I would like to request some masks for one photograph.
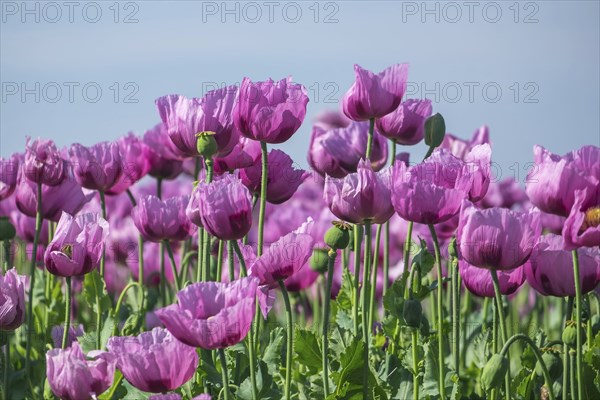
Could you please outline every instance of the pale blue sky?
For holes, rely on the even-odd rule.
[[[467,137],[481,124],[489,124],[493,142],[493,160],[501,166],[503,176],[514,175],[515,162],[522,169],[531,160],[532,146],[538,142],[560,154],[586,144],[600,145],[600,33],[599,29],[600,9],[598,1],[475,2],[349,1],[327,2],[304,1],[210,2],[194,1],[76,2],[27,2],[2,0],[1,4],[0,45],[0,68],[2,87],[0,126],[0,154],[4,157],[23,148],[26,135],[52,138],[61,146],[77,141],[86,144],[117,138],[131,130],[140,134],[160,120],[153,99],[172,92],[197,97],[216,85],[238,83],[245,75],[254,80],[277,79],[290,75],[309,89],[308,117],[298,133],[282,148],[304,167],[313,116],[322,109],[338,107],[337,102],[354,80],[353,63],[378,71],[396,62],[409,62],[410,97],[431,97],[435,111],[444,114],[448,131]],[[416,155],[424,154],[424,144],[409,149]]]

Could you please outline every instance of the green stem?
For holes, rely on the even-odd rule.
[[[570,392],[572,397],[570,398],[574,399],[578,399],[575,395],[577,388],[575,371],[576,371],[575,359],[576,357],[574,353],[569,348],[568,352],[569,362],[570,369],[569,367],[570,375]]]
[[[237,242],[238,241],[232,241],[235,252],[237,255],[240,266],[240,277],[246,277],[247,275],[247,270],[244,258],[240,248]]]
[[[218,352],[219,356],[221,365],[224,394],[224,399],[226,400],[230,400],[229,381],[227,367],[226,359],[224,349],[220,348],[219,347]]]
[[[218,250],[217,263],[217,273],[216,280],[217,282],[221,282],[222,278],[222,272],[223,258],[224,246],[224,242],[223,240],[219,240]]]
[[[3,270],[4,274],[6,274],[9,268],[10,258],[10,239],[7,239],[3,240]]]
[[[235,278],[234,257],[234,241],[230,239],[227,243],[228,245],[227,249],[228,257],[228,266],[229,282],[233,282]]]
[[[204,263],[204,249],[205,231],[202,227],[198,227],[197,238],[198,256],[197,261],[196,278],[196,282],[200,282],[202,279]]]
[[[403,260],[404,266],[403,271],[404,275],[409,273],[409,268],[410,252],[412,245],[412,240],[413,222],[409,220],[407,228],[407,233],[404,244],[403,253]],[[407,299],[406,295],[404,299]]]
[[[565,342],[563,345],[563,375],[562,396],[563,400],[569,400],[568,392],[569,392],[569,356],[569,346]],[[567,311],[565,315],[565,328],[567,325],[567,321],[569,321],[573,312],[573,298],[569,297],[567,301]]]
[[[65,349],[67,346],[68,339],[71,321],[72,296],[71,281],[71,277],[67,275],[66,280],[65,305],[65,324],[63,333],[62,344],[62,349]]]
[[[105,194],[103,190],[99,190],[100,201],[102,216],[102,218],[106,220],[107,219],[106,210]],[[100,275],[102,279],[103,283],[104,281],[105,265],[105,248],[103,245],[102,256],[101,254],[100,265]]]
[[[419,400],[419,375],[418,370],[419,372],[418,361],[418,336],[419,334],[418,329],[414,328],[412,330],[412,348],[413,370],[414,370],[413,377],[413,400]]]
[[[251,384],[252,392],[252,396],[253,400],[259,400],[258,395],[257,383],[256,376],[256,362],[254,334],[251,328],[248,333],[248,339],[249,365]]]
[[[175,285],[178,293],[181,289],[181,283],[179,277],[172,247],[169,241],[164,239],[163,243],[164,243],[171,263],[174,279]]]
[[[203,241],[203,255],[204,259],[202,267],[202,281],[209,281],[211,261],[210,247],[211,239],[209,233],[205,230],[202,231]],[[213,178],[213,162],[212,158],[206,158],[205,161],[206,176],[205,181],[207,184],[212,182]]]
[[[160,289],[161,299],[163,306],[167,306],[167,291],[166,280],[165,267],[164,246],[161,241],[159,244],[159,254],[160,276]],[[162,199],[162,178],[156,178],[156,195],[158,199]]]
[[[354,271],[353,310],[354,336],[358,336],[359,332],[359,290],[360,268],[361,240],[361,228],[359,224],[355,225],[353,230],[354,240]]]
[[[267,189],[268,179],[268,155],[267,144],[261,141],[261,164],[262,168],[261,173],[260,202],[259,214],[258,231],[258,239],[257,256],[261,256],[263,253],[263,243],[264,225]]]
[[[333,281],[335,258],[336,260],[337,252],[331,248],[328,253],[328,261],[327,284],[324,296],[324,306],[322,328],[323,341],[322,352],[322,364],[323,368],[322,372],[324,395],[325,399],[330,395],[329,386],[328,359],[328,340],[329,328],[330,308],[331,290]]]
[[[121,292],[117,302],[114,314],[116,320],[116,318],[118,318],[120,311],[121,306],[125,296],[129,289],[136,286],[141,290],[141,286],[139,283],[135,282],[131,282],[126,285],[126,286]],[[113,330],[113,336],[117,336],[118,332],[118,324],[115,323]]]
[[[549,394],[551,400],[555,400],[555,397],[552,385],[553,382],[550,376],[544,361],[541,353],[539,349],[533,340],[526,335],[522,334],[516,334],[506,340],[504,345],[500,353],[502,357],[507,357],[509,348],[512,344],[519,340],[523,341],[528,344],[533,351],[536,358],[542,369],[543,375],[545,379],[545,383],[547,387]],[[494,272],[496,270],[491,270]]]
[[[497,272],[493,268],[490,271],[492,278],[494,287],[496,308],[497,310],[500,327],[501,336],[505,347],[508,342],[508,337],[503,307],[502,296],[500,289]],[[505,399],[510,400],[510,367],[505,377]]]
[[[375,118],[371,118],[369,121],[369,128],[367,146],[366,150],[365,159],[370,161],[371,157],[374,131]]]
[[[582,323],[581,309],[582,307],[582,300],[581,285],[579,267],[579,260],[577,250],[572,251],[573,268],[575,287],[575,291],[576,295],[575,300],[575,307],[577,328],[576,343],[576,363],[577,389],[578,399],[583,400],[583,391],[584,383],[583,381],[584,377],[582,373],[582,347],[583,341],[581,329]]]
[[[10,399],[9,384],[9,373],[11,368],[10,355],[10,345],[11,333],[10,331],[6,333],[7,337],[6,341],[5,350],[4,372],[3,377],[3,386],[4,396],[6,400]]]
[[[292,311],[291,307],[288,293],[285,285],[281,279],[278,282],[282,293],[286,309],[287,321],[287,340],[286,347],[287,345],[286,360],[285,387],[284,388],[284,397],[286,400],[290,400],[291,396],[291,380],[293,349],[293,326]]]
[[[386,220],[385,227],[384,245],[383,268],[384,281],[383,284],[383,297],[387,290],[389,282],[389,267],[390,259],[389,261],[390,249],[390,222]],[[390,166],[393,167],[395,163],[397,145],[395,141],[391,140],[391,150],[390,154],[391,158],[390,162]],[[385,309],[384,311],[384,317],[385,315]],[[386,361],[387,364],[390,361]]]
[[[25,376],[30,377],[30,370],[32,339],[32,334],[34,330],[33,299],[35,284],[36,261],[37,255],[37,251],[42,224],[42,183],[37,183],[36,206],[36,216],[35,231],[30,264],[30,279],[28,299],[27,322],[27,335],[25,365]]]
[[[453,258],[451,263],[452,273],[452,305],[453,345],[454,366],[456,374],[460,377],[460,303],[459,305],[460,300],[459,293],[460,289],[459,282],[458,259]]]
[[[138,275],[139,291],[140,299],[139,297],[140,308],[143,309],[144,307],[145,296],[144,287],[144,255],[143,251],[144,247],[143,237],[142,234],[138,235]],[[134,208],[137,204],[137,203],[133,194],[130,189],[127,189],[126,192]]]
[[[434,245],[435,259],[436,261],[438,281],[437,290],[437,326],[438,348],[439,379],[438,383],[441,400],[446,398],[445,391],[444,354],[443,320],[443,278],[441,257],[438,239],[434,225],[429,224],[429,228]]]
[[[375,313],[376,297],[376,292],[378,276],[378,271],[377,271],[379,256],[379,249],[381,232],[383,225],[380,224],[376,232],[375,247],[373,251],[372,272],[372,283],[371,285],[373,289],[370,292],[369,315],[369,322],[368,326],[371,327],[373,326],[374,317]]]
[[[362,307],[362,318],[363,338],[365,346],[364,356],[363,379],[363,398],[368,400],[369,390],[368,384],[369,372],[369,350],[370,344],[369,335],[371,327],[369,324],[369,307],[370,273],[372,238],[371,222],[367,220],[364,224],[365,232],[365,239],[363,269]]]

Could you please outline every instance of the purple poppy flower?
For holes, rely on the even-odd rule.
[[[525,275],[530,286],[543,295],[559,297],[575,296],[575,287],[571,252],[564,249],[564,242],[561,236],[550,234],[542,236],[534,248],[529,261],[524,268]],[[579,258],[580,278],[581,289],[583,294],[587,293],[595,289],[600,282],[600,252],[597,248],[581,248],[577,250]]]
[[[401,103],[396,110],[376,120],[376,126],[377,132],[401,145],[415,145],[424,139],[424,129],[425,121],[433,113],[430,99],[420,100],[410,99]]]
[[[122,173],[117,181],[106,193],[112,195],[123,193],[147,174],[151,168],[150,161],[150,150],[142,140],[130,132],[129,134],[118,139],[116,143],[118,144],[122,165]]]
[[[344,221],[359,224],[369,221],[379,225],[390,219],[394,212],[391,202],[391,193],[390,189],[391,183],[391,171],[387,169],[375,174],[368,162],[362,159],[358,166],[358,172],[348,175],[342,179],[338,179],[327,176],[325,181],[324,196],[332,213]]]
[[[579,209],[586,210],[600,205],[600,148],[593,146],[585,146],[562,157],[552,153],[540,146],[534,146],[534,157],[535,165],[527,176],[526,185],[526,191],[532,203],[542,211],[566,217],[572,210],[576,201],[576,192],[585,190],[586,198],[579,199]]]
[[[600,246],[600,183],[596,188],[591,190],[596,191],[595,195],[589,196],[587,189],[583,190],[577,190],[575,193],[575,201],[570,213],[565,221],[562,233],[565,240],[565,248],[571,250],[582,246],[589,247],[595,247]],[[595,205],[593,200],[589,200],[595,198]]]
[[[109,353],[98,351],[90,352],[87,358],[83,353],[78,343],[74,342],[71,347],[64,349],[55,348],[46,353],[47,373],[48,382],[53,393],[61,399],[76,400],[86,400],[95,398],[112,386],[116,362],[115,356]]]
[[[75,214],[80,211],[82,207],[94,197],[94,193],[90,193],[84,194],[81,187],[76,181],[71,178],[67,177],[58,186],[52,186],[42,185],[42,218],[57,222],[61,216],[62,212],[71,214]],[[25,178],[24,173],[21,171],[16,191],[16,204],[18,209],[27,216],[34,218],[36,217],[37,200],[37,185]]]
[[[118,182],[123,172],[123,168],[121,156],[118,144],[114,142],[101,142],[89,147],[76,143],[70,147],[69,152],[75,178],[82,187],[93,190],[106,191]]]
[[[329,129],[346,127],[353,121],[348,118],[345,115],[341,110],[324,110],[317,114],[314,120],[314,124],[318,124],[326,129]]]
[[[31,243],[34,241],[36,219],[32,217],[30,217],[16,210],[15,210],[10,213],[10,219],[15,228],[18,237],[26,242]],[[39,243],[45,245],[49,243],[48,227],[49,223],[44,221],[42,223],[42,227],[39,238]]]
[[[357,121],[361,121],[368,120],[372,118],[379,118],[391,113],[399,106],[406,90],[408,71],[408,64],[396,64],[389,67],[378,74],[365,70],[355,63],[354,67],[356,80],[350,88],[343,98],[343,110],[346,116],[351,119]]]
[[[323,176],[327,175],[337,178],[342,178],[350,173],[356,172],[358,164],[365,156],[368,138],[369,122],[352,122],[345,127],[329,127],[317,122],[313,127],[309,149],[308,160],[311,167]],[[388,154],[387,139],[380,135],[374,135],[371,159],[372,168],[376,171],[381,170],[387,162]]]
[[[25,289],[26,277],[18,274],[16,269],[12,268],[4,274],[0,271],[0,331],[13,331],[23,324],[25,316]]]
[[[242,239],[249,231],[252,225],[252,199],[249,191],[238,178],[228,174],[208,184],[200,182],[194,190],[186,209],[187,216],[194,224],[204,227],[211,235],[222,240],[235,240]]]
[[[0,200],[3,200],[12,195],[17,185],[17,180],[19,173],[19,167],[23,160],[23,155],[19,153],[14,153],[9,159],[0,158]]]
[[[190,236],[194,231],[194,226],[186,215],[186,207],[191,196],[182,196],[172,197],[163,201],[154,196],[150,195],[141,197],[131,213],[135,225],[146,240],[157,242],[165,240],[181,241]]]
[[[147,131],[144,135],[143,140],[148,149],[148,158],[150,165],[149,175],[158,178],[170,180],[176,178],[183,170],[181,158],[184,156],[175,146],[168,136],[168,132],[166,127],[163,123],[159,123],[153,128]]]
[[[522,206],[529,200],[524,190],[514,178],[508,177],[498,182],[494,181],[490,182],[487,193],[484,198],[480,201],[479,205],[484,208],[498,207],[509,208],[509,209],[516,205]]]
[[[189,286],[177,293],[178,304],[173,305],[157,310],[156,314],[166,327],[177,339],[191,346],[207,349],[225,348],[238,343],[245,338],[250,328],[254,314],[256,293],[259,280],[251,276],[228,283],[210,282],[197,283]]]
[[[58,223],[54,237],[46,249],[44,257],[46,268],[52,274],[65,277],[78,276],[91,272],[98,264],[102,255],[104,244],[109,232],[108,222],[96,214],[89,213],[80,215],[76,217],[63,213]]]
[[[561,234],[564,227],[566,218],[553,214],[545,213],[540,211],[540,218],[542,227],[544,232],[547,232],[557,234]],[[532,205],[529,203],[530,207]]]
[[[472,174],[465,173],[464,163],[458,159],[450,160],[451,155],[443,150],[438,150],[426,161],[408,168],[404,163],[395,163],[392,172],[392,204],[397,213],[406,220],[424,224],[437,224],[447,221],[459,212],[462,201],[467,198],[473,182]],[[439,158],[436,154],[440,154]]]
[[[480,297],[486,297],[493,298],[495,294],[492,278],[489,270],[473,266],[463,260],[459,260],[459,272],[466,288],[472,293]],[[511,270],[497,272],[500,290],[503,295],[509,295],[515,293],[525,281],[525,277],[523,267],[518,267]]]
[[[257,258],[248,271],[249,276],[256,276],[260,281],[260,285],[266,285],[272,288],[276,287],[279,280],[285,280],[291,276],[303,267],[311,256],[314,242],[313,238],[309,233],[314,223],[313,219],[309,218],[305,223],[295,230],[284,236],[274,243],[270,245],[263,255]]]
[[[245,77],[240,87],[237,107],[235,107],[233,118],[236,126],[243,136],[258,141],[274,144],[282,143],[288,140],[300,127],[305,117],[308,98],[306,89],[301,84],[292,84],[291,77],[286,78],[276,82],[270,79],[266,81],[253,83],[249,78]]]
[[[219,175],[248,167],[260,162],[261,154],[261,148],[259,142],[244,137],[240,137],[239,141],[229,154],[223,157],[217,157],[213,159],[213,166],[215,174]]]
[[[183,153],[188,156],[195,157],[199,156],[197,149],[197,138],[195,134],[206,131],[215,132],[214,138],[217,143],[218,151],[217,156],[227,155],[237,143],[239,135],[233,124],[232,115],[237,92],[237,86],[229,86],[208,92],[203,98],[188,98],[178,95],[171,95],[160,97],[155,101],[161,118],[167,129],[168,135],[175,146]]]
[[[40,183],[51,186],[55,186],[61,183],[65,176],[65,163],[52,140],[37,139],[32,142],[30,137],[27,137],[25,155],[23,167],[25,175],[29,180],[36,183]]]
[[[268,171],[267,192],[266,201],[275,204],[279,204],[288,200],[296,191],[302,182],[309,177],[309,173],[301,169],[296,169],[293,164],[293,160],[287,154],[280,150],[271,150],[268,155]],[[262,169],[260,159],[250,167],[240,170],[240,178],[243,184],[253,193],[260,194]]]
[[[67,340],[67,347],[71,347],[72,344],[77,342],[79,337],[84,336],[85,332],[82,324],[78,324],[80,325],[74,327],[70,325]],[[53,327],[52,326],[51,335],[55,348],[61,348],[64,331],[64,325],[58,325]]]
[[[160,393],[175,390],[192,378],[198,365],[198,356],[195,348],[187,345],[178,340],[165,329],[155,328],[148,332],[144,332],[135,337],[112,337],[108,340],[107,349],[117,356],[117,366],[127,381],[135,387],[145,392]]]
[[[460,220],[457,235],[457,244],[462,258],[472,265],[481,268],[501,270],[509,270],[524,264],[529,258],[533,248],[541,233],[540,215],[536,212],[517,212],[502,208],[493,208],[482,210],[477,209],[471,202],[465,200],[462,205],[460,213]]]
[[[489,128],[485,125],[484,125],[474,132],[471,140],[465,140],[457,137],[449,133],[446,134],[440,148],[448,150],[451,154],[463,161],[465,157],[472,149],[472,148],[478,145],[490,143],[489,134]]]

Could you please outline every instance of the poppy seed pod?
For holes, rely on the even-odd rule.
[[[202,156],[207,159],[211,159],[218,151],[218,146],[214,136],[215,136],[215,132],[208,131],[204,131],[196,134],[197,141],[196,142],[196,146],[198,153]]]
[[[332,225],[335,225],[326,231],[324,239],[326,244],[331,248],[335,250],[341,250],[345,249],[348,245],[350,241],[350,236],[349,232],[351,228],[350,225],[344,223],[340,221],[334,221]]]

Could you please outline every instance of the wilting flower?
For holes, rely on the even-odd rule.
[[[25,312],[25,289],[24,289],[26,277],[18,274],[14,267],[3,274],[0,270],[0,331],[12,331],[18,328],[24,322]]]
[[[262,256],[258,257],[248,271],[249,275],[257,277],[260,281],[260,285],[267,285],[270,287],[276,287],[279,280],[284,280],[290,277],[306,264],[311,255],[314,242],[313,238],[309,233],[314,223],[313,219],[310,218],[298,228],[290,233],[282,237],[268,248]]]
[[[333,214],[344,221],[359,224],[369,221],[380,225],[390,219],[394,212],[391,202],[390,179],[390,169],[375,174],[367,161],[362,160],[359,164],[357,173],[350,174],[341,179],[326,177],[324,193],[325,200]]]
[[[408,64],[397,64],[387,68],[378,74],[372,72],[364,69],[358,65],[354,65],[356,80],[350,88],[343,98],[343,110],[346,116],[353,120],[358,121],[368,120],[374,118],[380,118],[394,111],[400,104],[406,90],[408,71]]]
[[[86,147],[78,143],[73,144],[69,150],[69,152],[75,178],[82,187],[93,190],[106,191],[110,189],[120,178],[123,170],[121,156],[118,144],[114,142],[102,142]]]
[[[239,141],[228,155],[221,157],[215,157],[213,160],[214,173],[220,175],[229,172],[248,167],[260,162],[261,152],[260,142],[243,137],[240,137]]]
[[[146,240],[157,242],[165,240],[182,241],[192,234],[194,230],[193,225],[186,215],[186,207],[189,201],[190,196],[182,196],[172,197],[163,201],[156,197],[149,195],[140,198],[137,205],[134,207],[131,214],[135,225]]]
[[[480,297],[488,297],[493,298],[495,294],[492,278],[488,270],[473,266],[464,260],[459,260],[459,272],[463,282],[468,290],[472,293]],[[511,270],[505,271],[498,271],[497,273],[501,295],[510,295],[517,291],[525,280],[524,267],[518,267]]]
[[[489,133],[489,129],[485,124],[474,132],[471,140],[465,140],[457,137],[449,133],[446,134],[440,148],[448,150],[451,154],[463,161],[465,157],[476,145],[486,144],[490,144]]]
[[[463,199],[471,197],[478,199],[484,196],[489,182],[489,165],[490,149],[488,145],[481,145],[472,150],[472,162],[466,163],[450,154],[447,150],[436,150],[433,155],[423,162],[409,168],[403,163],[396,163],[393,168],[392,179],[392,203],[397,213],[406,220],[424,224],[438,224],[448,220],[458,213]]]
[[[305,117],[307,104],[309,100],[304,86],[297,84],[292,84],[290,76],[277,82],[271,80],[253,83],[249,78],[245,77],[240,85],[238,103],[233,116],[235,124],[243,136],[255,140],[267,143],[276,144],[285,142],[299,129]]]
[[[566,217],[570,214],[577,200],[579,204],[578,208],[584,211],[600,205],[600,148],[593,146],[585,146],[578,150],[569,153],[562,157],[552,153],[540,146],[534,146],[534,156],[535,166],[527,176],[526,185],[526,191],[532,203],[542,211]],[[576,192],[585,192],[579,194],[580,198],[576,199]]]
[[[108,340],[107,347],[109,351],[117,356],[117,366],[127,381],[135,387],[145,392],[160,393],[176,389],[191,379],[198,365],[198,356],[195,349],[179,341],[165,329],[155,328],[151,331],[142,333],[136,337],[112,337]]]
[[[67,177],[58,186],[52,186],[42,185],[42,203],[41,212],[43,218],[53,221],[58,221],[62,213],[76,214],[87,202],[91,200],[94,194],[84,194],[81,187],[76,181],[71,178]],[[16,204],[18,209],[27,216],[34,218],[36,217],[37,201],[37,185],[25,178],[21,172],[18,182],[16,193]]]
[[[19,167],[22,161],[23,156],[19,153],[15,153],[8,159],[0,158],[0,200],[3,200],[9,197],[14,191],[17,185],[17,180],[19,173]]]
[[[40,183],[51,186],[55,186],[61,183],[65,176],[65,163],[60,153],[52,140],[37,139],[31,142],[31,138],[27,137],[26,148],[23,168],[26,177],[33,182]]]
[[[493,208],[482,210],[477,209],[471,202],[465,200],[461,207],[459,227],[457,233],[457,242],[461,257],[475,267],[502,270],[510,270],[524,264],[528,260],[541,232],[540,215],[536,212],[517,212],[502,208]]]
[[[164,124],[160,123],[153,128],[147,131],[144,135],[143,140],[148,149],[148,158],[150,165],[149,174],[154,177],[162,179],[175,179],[183,170],[182,162],[180,158],[184,155],[178,150],[168,136],[167,130]]]
[[[46,249],[44,258],[46,268],[51,274],[66,277],[83,275],[90,272],[96,267],[100,260],[105,241],[109,235],[108,222],[96,214],[89,213],[74,217],[64,212],[58,223],[54,237]]]
[[[595,247],[600,246],[600,184],[595,189],[595,205],[593,201],[586,207],[586,203],[589,198],[587,190],[578,190],[575,194],[575,202],[568,217],[565,221],[562,233],[565,240],[565,248],[571,250],[581,246],[590,247]]]
[[[215,133],[214,138],[217,143],[218,151],[217,156],[227,155],[233,148],[237,142],[239,135],[234,126],[232,116],[237,90],[237,86],[229,86],[208,92],[203,98],[188,98],[178,95],[171,95],[160,97],[155,101],[161,118],[167,129],[170,139],[181,152],[188,156],[199,156],[197,149],[197,139],[196,134],[207,131]]]
[[[365,157],[368,138],[369,122],[356,122],[352,121],[346,127],[330,127],[318,122],[313,127],[309,149],[308,160],[311,167],[323,176],[327,175],[337,178],[342,178],[350,173],[356,172],[359,161]],[[374,170],[378,171],[383,168],[387,161],[388,153],[387,141],[382,135],[374,135],[372,144],[371,163]]]
[[[293,164],[293,160],[287,154],[280,150],[271,150],[268,155],[268,176],[266,201],[275,204],[279,204],[288,200],[296,191],[298,187],[310,174],[302,169],[296,169]],[[252,193],[259,194],[261,189],[261,185],[262,169],[260,159],[250,167],[240,170],[240,178],[242,182]]]
[[[258,279],[251,277],[247,277],[229,283],[209,282],[197,283],[189,286],[177,293],[178,303],[155,311],[157,315],[171,334],[181,341],[191,346],[207,349],[225,348],[238,343],[244,339],[250,329],[255,309],[255,303]]]
[[[54,348],[46,353],[47,373],[48,382],[53,393],[59,398],[69,400],[86,400],[95,398],[112,386],[116,362],[115,356],[109,353],[101,351],[90,352],[87,358],[83,353],[78,343],[74,342],[69,348],[63,349]]]
[[[141,139],[130,132],[128,135],[122,137],[117,140],[122,163],[122,173],[117,181],[106,193],[114,195],[124,192],[135,183],[144,177],[149,171],[151,167],[149,158],[150,150]]]
[[[424,137],[424,127],[426,119],[431,116],[432,112],[431,101],[427,99],[421,100],[410,99],[401,103],[396,110],[376,120],[376,125],[377,132],[401,145],[414,145],[420,142]]]
[[[529,261],[524,267],[525,275],[530,286],[543,295],[560,297],[575,296],[575,286],[571,251],[564,250],[563,240],[559,235],[548,234],[541,237],[534,248]],[[600,282],[600,252],[597,248],[581,248],[577,250],[579,258],[580,283],[583,294],[594,290]]]
[[[239,179],[231,175],[226,175],[208,184],[200,182],[193,192],[186,209],[187,216],[194,224],[204,227],[208,233],[222,240],[235,240],[242,239],[249,231],[252,225],[252,199],[249,190],[243,185]]]

